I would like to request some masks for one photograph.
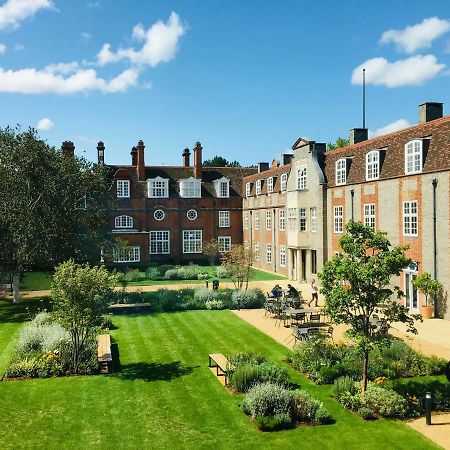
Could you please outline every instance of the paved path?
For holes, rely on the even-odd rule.
[[[446,450],[450,450],[450,413],[444,413],[440,414],[432,414],[432,425],[427,426],[425,422],[425,418],[423,417],[410,422],[406,422],[408,426],[409,426],[435,442]]]

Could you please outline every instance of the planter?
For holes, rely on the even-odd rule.
[[[431,319],[433,316],[433,306],[429,305],[427,306],[421,306],[420,310],[421,316],[422,314],[423,319]]]

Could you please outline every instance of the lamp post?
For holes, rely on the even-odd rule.
[[[425,397],[425,401],[426,425],[431,425],[431,393],[429,392],[427,392]]]

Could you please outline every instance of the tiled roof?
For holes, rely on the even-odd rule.
[[[325,172],[328,186],[335,186],[335,162],[341,158],[351,158],[351,163],[347,178],[347,184],[366,182],[366,154],[373,150],[386,150],[380,172],[379,179],[388,179],[405,175],[404,157],[405,143],[417,138],[431,138],[429,147],[425,153],[424,163],[422,173],[427,173],[450,169],[450,116],[445,117],[421,124],[375,138],[352,145],[329,151],[325,155]]]
[[[214,181],[224,177],[230,180],[230,197],[234,197],[241,196],[242,188],[242,179],[247,176],[256,172],[257,168],[239,167],[202,167],[202,197],[216,197]],[[179,180],[186,179],[194,176],[194,167],[172,166],[149,166],[145,168],[145,179],[159,177],[169,179],[169,196],[179,195]],[[135,166],[110,166],[113,173],[121,169],[126,169],[135,180],[137,177]]]
[[[257,173],[248,176],[243,179],[243,188],[244,190],[243,195],[245,195],[245,185],[248,183],[252,183],[250,196],[256,195],[256,180],[263,180],[261,188],[261,195],[267,194],[267,179],[271,177],[275,177],[274,181],[273,192],[281,192],[281,175],[284,173],[289,174],[291,168],[291,164],[288,164],[280,166],[271,168],[267,170]]]

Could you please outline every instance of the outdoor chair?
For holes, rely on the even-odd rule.
[[[320,322],[320,314],[312,313],[311,312],[309,319],[310,323],[313,324],[319,324]]]
[[[333,337],[333,331],[334,331],[333,327],[329,326],[331,327],[328,327],[325,333],[325,335],[326,337],[332,339],[330,340],[334,340]]]
[[[297,313],[291,317],[292,321],[292,325],[299,325],[300,323],[304,323],[306,320],[306,314],[304,313]]]
[[[307,333],[307,339],[312,339],[318,337],[320,334],[320,329],[317,327],[311,327],[313,328],[308,328]]]

